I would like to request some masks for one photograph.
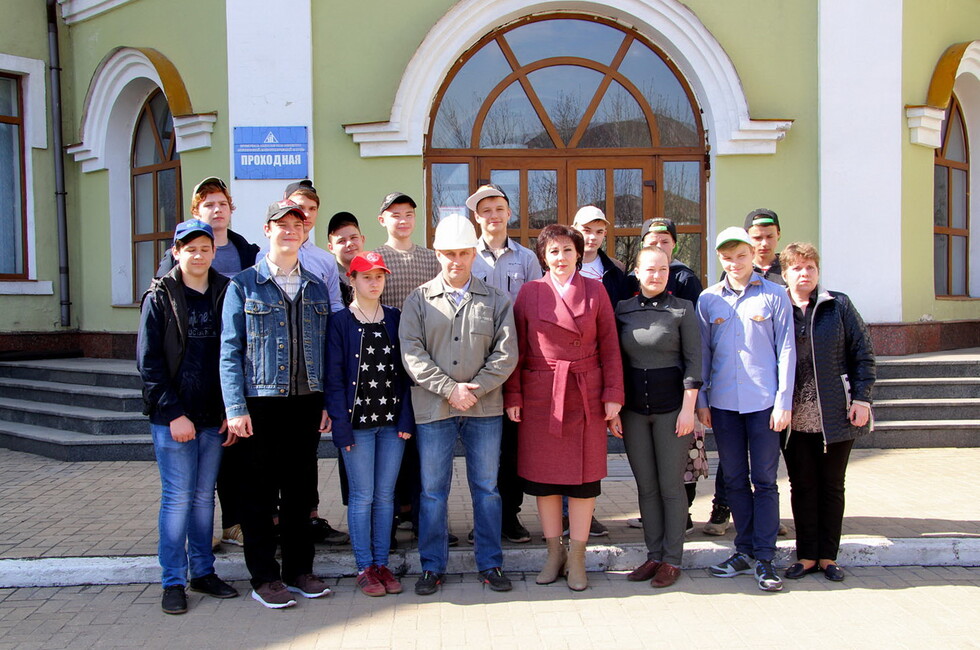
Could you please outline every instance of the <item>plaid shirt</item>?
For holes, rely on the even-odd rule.
[[[302,281],[300,266],[298,261],[292,270],[287,271],[274,264],[271,259],[266,258],[274,280],[290,300],[294,300],[301,287]]]
[[[439,275],[441,268],[434,251],[415,244],[410,251],[399,251],[387,245],[383,245],[374,251],[382,255],[391,273],[386,279],[385,288],[380,297],[381,304],[395,307],[401,310],[408,295],[418,287]]]

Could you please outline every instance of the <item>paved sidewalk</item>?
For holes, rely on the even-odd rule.
[[[977,648],[976,614],[980,607],[980,568],[884,568],[852,568],[847,581],[836,585],[814,575],[787,585],[783,594],[759,592],[751,578],[716,579],[699,570],[686,570],[675,587],[654,591],[645,583],[630,583],[619,573],[590,574],[590,590],[572,594],[561,581],[549,586],[533,585],[533,574],[517,577],[512,593],[492,593],[470,575],[452,576],[439,594],[423,598],[410,593],[373,599],[359,594],[350,578],[332,581],[336,593],[322,600],[303,601],[287,611],[266,610],[247,596],[247,583],[237,583],[244,597],[221,601],[191,593],[186,616],[166,616],[159,610],[159,585],[128,585],[0,590],[0,649],[119,647],[158,648],[412,648],[520,649],[565,648],[671,648],[704,650],[738,648]]]

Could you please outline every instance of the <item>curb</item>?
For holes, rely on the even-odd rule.
[[[8,559],[0,559],[0,588],[155,583],[160,581],[160,570],[156,556],[128,556]],[[980,566],[980,538],[909,538],[855,537],[842,539],[838,560],[846,567],[901,566]],[[630,571],[646,560],[646,548],[641,542],[618,545],[592,545],[587,548],[586,562],[588,571]],[[704,569],[727,558],[733,551],[732,543],[690,542],[685,545],[682,569]],[[324,577],[337,578],[353,575],[355,564],[351,550],[319,551],[315,559],[314,572]],[[537,572],[545,561],[546,548],[541,546],[523,548],[507,547],[504,551],[504,568],[510,572]],[[216,556],[215,570],[224,580],[245,580],[249,578],[242,553]],[[451,549],[446,573],[457,574],[476,572],[471,548]],[[412,574],[421,572],[417,549],[391,552],[391,567]],[[776,566],[783,567],[793,563],[794,541],[781,541],[777,543]]]

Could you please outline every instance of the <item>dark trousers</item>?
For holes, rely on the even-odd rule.
[[[242,497],[239,487],[241,483],[241,473],[244,460],[240,443],[224,448],[216,486],[221,512],[221,525],[224,530],[241,523]]]
[[[497,484],[502,503],[502,518],[505,522],[516,518],[521,509],[524,495],[524,479],[517,474],[517,455],[518,443],[517,424],[504,415],[503,419],[500,461],[498,472]]]
[[[716,429],[716,440],[721,465],[724,469],[725,487],[736,531],[735,550],[760,560],[772,560],[775,553],[775,545],[779,524],[779,497],[776,483],[780,448],[780,436],[769,427],[772,408],[745,414],[711,407],[711,420]]]
[[[245,559],[253,587],[281,579],[288,583],[298,576],[312,572],[314,549],[309,520],[316,492],[318,432],[323,406],[322,392],[304,396],[247,398],[247,406],[252,419],[253,435],[238,442],[242,447],[244,463],[240,488],[243,498],[242,523]],[[282,556],[282,571],[275,558],[277,546],[272,516],[278,500],[279,506],[279,525]]]
[[[846,468],[854,440],[828,444],[825,453],[821,433],[793,432],[783,452],[789,476],[791,491],[791,502],[797,538],[796,547],[798,559],[829,559],[836,560],[839,549],[845,503],[844,488]]]

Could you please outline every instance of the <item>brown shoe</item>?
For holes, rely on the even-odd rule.
[[[286,608],[296,605],[296,600],[293,599],[286,587],[281,581],[275,581],[264,583],[252,591],[252,598],[268,608],[277,609]]]
[[[306,598],[319,598],[330,594],[331,590],[324,581],[312,574],[305,574],[297,577],[287,585],[287,590],[291,592],[299,594]]]
[[[384,587],[387,594],[397,594],[402,593],[403,587],[399,580],[394,576],[387,566],[377,566],[373,569],[375,575]]]
[[[357,575],[356,580],[356,584],[365,595],[373,597],[380,597],[387,594],[385,587],[379,579],[374,570],[374,567],[369,567]]]
[[[651,581],[651,586],[657,588],[662,588],[671,586],[677,581],[680,575],[680,568],[666,563],[661,563],[655,575]]]
[[[652,578],[656,575],[658,569],[661,565],[661,562],[650,560],[648,560],[626,576],[628,580],[638,582],[650,580]]]

